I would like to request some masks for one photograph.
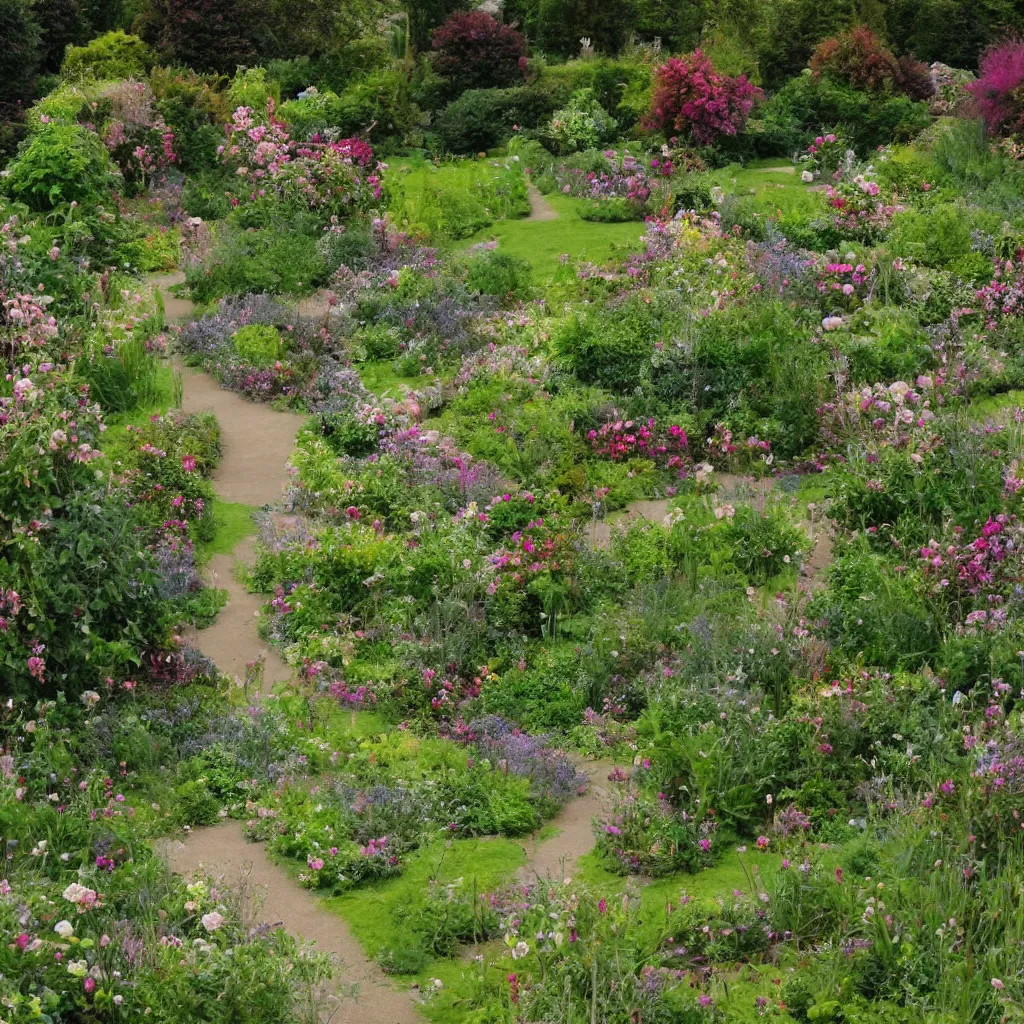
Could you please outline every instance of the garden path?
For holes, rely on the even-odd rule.
[[[332,993],[322,1018],[344,1024],[417,1024],[421,1021],[411,994],[393,989],[379,968],[365,956],[360,945],[341,918],[325,910],[281,868],[271,862],[262,847],[246,844],[240,822],[227,822],[194,832],[185,840],[170,840],[161,846],[173,871],[188,875],[200,869],[244,890],[261,889],[261,917],[310,942],[339,959],[344,966],[344,984],[359,986],[358,1000],[347,1001]],[[186,412],[214,412],[221,430],[222,458],[211,480],[223,500],[259,507],[278,503],[287,475],[285,469],[304,417],[248,401],[220,387],[210,375],[179,365],[183,387],[182,409]],[[256,617],[263,601],[238,582],[238,568],[253,564],[253,537],[241,539],[230,554],[213,556],[207,569],[211,584],[228,589],[229,601],[211,626],[186,636],[227,675],[244,679],[247,663],[263,655],[265,689],[291,678],[291,669],[256,633]],[[174,297],[168,290],[184,279],[179,273],[152,279],[162,298],[167,322],[183,319],[192,314],[192,302]]]
[[[571,877],[577,861],[594,847],[595,843],[591,821],[607,809],[608,790],[603,784],[615,766],[610,761],[591,761],[578,766],[589,777],[589,784],[584,794],[568,802],[545,828],[555,827],[558,833],[543,839],[532,838],[526,845],[527,862],[518,870],[518,879],[523,882]]]
[[[221,388],[208,374],[177,364],[182,380],[182,408],[186,413],[213,412],[220,426],[222,458],[211,479],[218,496],[225,501],[259,507],[277,503],[281,498],[287,463],[303,418],[295,413],[279,412]],[[228,602],[211,625],[202,631],[187,630],[184,639],[198,647],[230,678],[245,679],[247,664],[263,656],[263,688],[291,679],[292,672],[276,651],[258,636],[255,622],[263,601],[238,581],[239,571],[252,565],[254,552],[251,536],[240,541],[231,553],[214,555],[206,568],[209,584],[228,590]],[[178,298],[169,290],[184,281],[183,272],[151,278],[152,285],[160,292],[167,323],[187,318],[194,312],[191,300]]]
[[[333,993],[327,995],[322,1018],[340,1024],[422,1024],[412,994],[392,987],[378,966],[366,958],[359,943],[340,916],[321,907],[312,893],[299,887],[284,869],[273,863],[260,845],[246,843],[241,822],[227,821],[217,825],[197,830],[186,841],[170,840],[162,849],[173,871],[183,875],[207,874],[226,885],[259,897],[259,920],[284,927],[288,932],[316,945],[317,950],[333,954],[340,960],[344,986],[358,985],[355,1000]]]
[[[527,221],[551,221],[558,218],[558,214],[534,185],[528,184],[528,194],[531,210],[530,214],[524,219]]]

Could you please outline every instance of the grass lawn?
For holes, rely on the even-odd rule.
[[[200,545],[199,553],[201,557],[219,554],[229,554],[240,540],[257,532],[257,527],[253,517],[256,508],[245,504],[225,501],[218,497],[215,503],[216,533],[212,540]]]
[[[538,286],[546,284],[558,268],[560,255],[567,254],[575,259],[586,259],[600,265],[629,251],[640,248],[640,239],[646,230],[642,222],[602,223],[584,221],[579,214],[581,201],[554,193],[544,198],[559,216],[551,221],[509,220],[496,222],[457,245],[462,250],[479,242],[497,238],[502,251],[529,262],[533,268],[534,281]]]
[[[344,918],[368,955],[373,958],[386,949],[401,951],[409,946],[409,927],[404,918],[405,913],[423,905],[423,895],[431,880],[446,884],[460,880],[462,886],[484,892],[495,888],[512,877],[525,860],[523,845],[515,840],[497,837],[468,839],[438,840],[413,852],[408,858],[403,873],[398,877],[339,896],[324,900],[324,905]],[[424,979],[436,975],[444,961],[433,961],[415,975]]]

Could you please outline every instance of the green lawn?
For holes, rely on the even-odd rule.
[[[579,200],[553,193],[544,198],[559,216],[551,221],[511,220],[497,222],[458,244],[458,248],[464,249],[483,240],[498,239],[500,250],[527,261],[532,265],[535,284],[545,285],[558,268],[560,255],[567,254],[574,259],[585,259],[601,265],[618,256],[639,248],[645,229],[642,222],[602,223],[585,221],[578,215],[582,204]]]

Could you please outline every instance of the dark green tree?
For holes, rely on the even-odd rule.
[[[990,44],[1008,32],[1024,30],[1024,5],[1013,0],[890,0],[886,8],[886,26],[889,42],[898,53],[910,52],[927,63],[939,61],[955,67],[977,69],[979,54]]]
[[[25,0],[0,0],[0,40],[4,41],[0,47],[0,104],[17,104],[31,97],[36,74],[39,68],[41,56],[41,29],[34,17],[33,10]]]
[[[467,10],[472,6],[468,0],[404,0],[403,9],[407,15],[411,45],[417,50],[421,51],[429,49],[433,30],[445,22],[450,15],[456,12]]]
[[[593,48],[602,53],[614,54],[622,47],[636,27],[638,5],[631,0],[540,0],[534,43],[547,53],[568,57],[579,53],[582,38],[589,38]]]

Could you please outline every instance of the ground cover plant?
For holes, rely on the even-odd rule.
[[[1024,693],[1024,171],[1022,23],[1010,5],[761,5],[749,11],[510,0],[499,14],[444,4],[279,5],[202,0],[74,7],[0,0],[0,24],[17,42],[0,61],[0,488],[0,1017],[15,1022],[190,1020],[268,1024],[356,1016],[405,1024],[669,1024],[752,1020],[993,1024],[1021,1019],[1021,698]]]

